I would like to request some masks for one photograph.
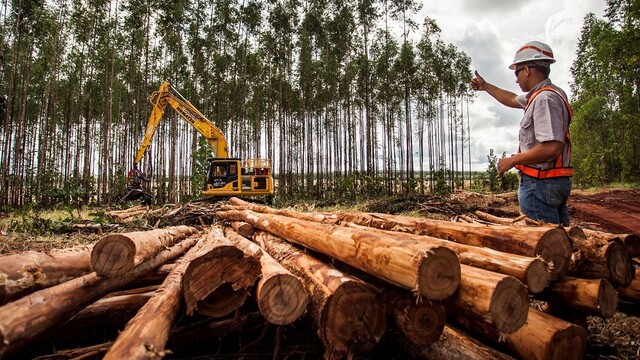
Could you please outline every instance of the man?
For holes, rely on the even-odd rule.
[[[498,172],[500,176],[513,167],[519,170],[521,177],[518,195],[521,211],[529,218],[550,223],[569,225],[569,217],[566,203],[571,191],[571,178],[574,170],[569,166],[571,150],[569,135],[569,125],[571,118],[571,109],[564,91],[553,84],[549,78],[550,65],[555,62],[551,48],[546,44],[536,41],[529,41],[517,51],[513,63],[508,67],[515,72],[516,82],[526,94],[517,95],[487,82],[476,72],[471,84],[474,90],[485,91],[505,106],[524,109],[524,115],[520,123],[518,154],[510,157],[500,159],[498,163]]]

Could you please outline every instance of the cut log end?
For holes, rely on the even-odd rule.
[[[529,306],[529,301],[526,289],[522,283],[514,278],[510,277],[504,277],[496,286],[492,296],[489,311],[489,315],[498,331],[504,333],[512,333],[516,331],[524,325],[527,318]]]
[[[634,278],[635,274],[635,270],[629,253],[625,247],[619,243],[611,243],[611,246],[608,247],[605,255],[608,269],[609,269],[610,279],[612,283],[618,286],[628,286]]]
[[[585,329],[579,326],[572,324],[566,328],[555,333],[550,344],[547,359],[556,360],[578,360],[583,358],[585,354],[587,338],[587,333]]]
[[[380,296],[367,285],[355,282],[348,282],[339,287],[329,300],[322,313],[320,334],[326,344],[334,348],[327,352],[337,352],[345,354],[352,350],[358,352],[364,353],[373,349],[385,332],[387,326],[385,308],[381,302]]]
[[[260,311],[267,321],[276,325],[286,325],[291,323],[298,319],[304,312],[307,308],[308,300],[307,294],[300,280],[291,274],[279,274],[262,281],[258,287],[257,300]]]
[[[133,268],[135,264],[135,256],[136,250],[135,243],[128,237],[122,234],[109,234],[101,239],[94,247],[91,256],[91,261],[93,269],[99,276],[111,277],[125,273]]]
[[[396,323],[402,323],[401,329],[407,338],[415,345],[424,346],[437,342],[444,330],[445,324],[445,312],[442,306],[438,304],[427,301],[409,308],[407,314],[395,314],[395,319]]]
[[[548,230],[540,239],[534,251],[535,255],[540,255],[542,258],[551,263],[552,267],[550,280],[558,280],[565,274],[568,269],[572,251],[572,244],[570,239],[566,232],[563,228],[554,228]]]
[[[602,317],[607,318],[611,318],[615,314],[617,310],[618,298],[618,294],[615,288],[607,281],[603,279],[600,283],[598,291],[598,306]]]
[[[540,258],[538,258],[531,262],[527,269],[525,274],[526,278],[526,284],[529,292],[535,294],[542,292],[547,286],[549,282],[550,278],[550,272],[551,270],[549,266],[545,261]]]
[[[443,247],[437,247],[432,249],[431,253],[424,257],[418,268],[418,289],[422,295],[431,300],[443,300],[454,294],[460,284],[461,269],[459,260],[456,254],[450,249]]]

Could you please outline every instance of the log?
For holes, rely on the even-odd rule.
[[[443,333],[438,342],[425,346],[418,346],[408,341],[400,341],[400,345],[410,351],[416,358],[430,360],[447,360],[454,359],[477,360],[513,360],[512,357],[491,348],[463,332],[447,325],[444,329]]]
[[[180,256],[197,242],[197,237],[190,237],[168,249],[162,251],[133,269],[124,276],[112,278],[101,277],[94,272],[52,287],[38,291],[0,307],[0,357],[17,349],[51,328],[64,322],[84,308],[106,294],[127,284],[133,280],[149,272],[163,264]]]
[[[584,233],[588,236],[606,240],[610,241],[619,239],[625,247],[629,253],[631,257],[640,257],[640,236],[637,234],[615,234],[599,231],[587,229],[583,229]]]
[[[231,202],[239,207],[262,213],[281,215],[297,219],[333,224],[352,223],[387,230],[431,236],[474,246],[491,248],[502,252],[522,255],[532,257],[540,256],[552,265],[551,280],[556,280],[562,277],[567,271],[572,252],[572,245],[571,240],[563,228],[552,226],[526,227],[526,231],[521,228],[507,225],[488,225],[461,223],[383,214],[359,213],[349,213],[321,214],[317,213],[307,214],[289,210],[278,210],[245,202],[236,198],[232,198]]]
[[[84,246],[84,245],[65,250],[57,250],[45,253],[33,251],[10,255],[0,256],[0,305],[4,304],[41,289],[56,285],[91,272],[90,254],[92,246]]]
[[[428,301],[424,301],[417,303],[410,295],[391,289],[384,289],[384,296],[387,306],[387,311],[389,312],[395,326],[411,343],[417,346],[423,346],[437,342],[445,328],[445,313],[443,307],[439,304]]]
[[[245,221],[257,228],[330,256],[377,277],[406,289],[414,291],[432,300],[443,300],[452,295],[458,287],[460,279],[459,260],[453,251],[443,246],[424,243],[420,252],[406,246],[406,242],[372,232],[299,220],[277,215],[263,214],[250,211],[219,211],[217,217]]]
[[[617,240],[607,240],[599,238],[587,236],[587,239],[574,238],[574,243],[579,252],[575,254],[572,260],[569,274],[575,277],[596,279],[601,278],[607,278],[613,285],[624,287],[631,283],[635,275],[635,270],[629,253],[623,245]]]
[[[311,294],[309,314],[318,330],[318,335],[325,345],[325,358],[338,358],[343,357],[353,351],[360,353],[365,353],[372,350],[375,345],[386,331],[386,321],[385,310],[377,289],[365,282],[341,272],[333,267],[314,258],[273,235],[263,231],[257,231],[254,236],[257,243],[269,254],[289,270],[301,278],[307,291]]]
[[[578,360],[584,358],[587,342],[587,331],[583,328],[529,307],[529,312],[526,324],[513,334],[502,334],[494,328],[478,320],[469,318],[459,313],[447,313],[447,316],[470,331],[482,335],[498,348],[521,359],[542,360],[548,359],[559,360]]]
[[[106,213],[115,221],[118,222],[125,222],[137,216],[145,214],[149,211],[148,207],[140,205],[135,207],[123,210],[110,211]]]
[[[196,259],[207,254],[206,249],[217,243],[213,237],[207,236],[193,247],[179,260],[174,268],[158,289],[148,301],[128,323],[124,330],[114,342],[104,359],[144,359],[164,356],[164,350],[172,326],[180,311],[182,303],[182,279],[188,266]]]
[[[443,303],[447,314],[454,312],[462,313],[490,324],[502,333],[513,333],[523,326],[527,319],[529,304],[529,300],[525,286],[513,277],[463,265],[462,264],[461,284],[455,296]]]
[[[640,304],[640,273],[636,271],[634,280],[630,284],[625,287],[618,287],[618,292],[620,297],[626,300]]]
[[[246,238],[251,238],[255,232],[255,228],[251,225],[245,222],[239,221],[232,221],[231,225],[234,231],[240,235]]]
[[[174,262],[169,264],[164,264],[153,271],[149,273],[144,275],[128,284],[127,287],[132,289],[155,285],[160,285],[165,279],[171,271],[175,268],[176,264]]]
[[[256,253],[260,252],[261,276],[256,287],[256,299],[260,312],[268,322],[277,325],[286,325],[292,323],[302,316],[306,310],[308,303],[308,295],[300,279],[285,268],[268,254],[260,251],[260,247],[243,237],[232,229],[225,227],[225,236],[232,241],[244,251],[251,253]],[[258,250],[252,249],[254,246]]]
[[[556,280],[562,277],[567,270],[572,251],[572,243],[564,228],[547,226],[523,228],[509,225],[488,225],[461,223],[383,214],[364,214],[338,213],[339,219],[338,223],[347,222],[388,230],[431,236],[478,247],[485,247],[507,253],[517,254],[532,257],[540,256],[552,265],[550,280]]]
[[[569,277],[567,276],[554,283],[549,287],[548,296],[549,303],[553,306],[558,306],[575,310],[587,315],[596,315],[605,318],[610,318],[616,313],[618,296],[614,287],[606,279],[584,279]]]
[[[119,276],[126,273],[158,252],[195,233],[196,229],[192,227],[182,226],[177,226],[158,230],[110,234],[103,237],[96,243],[91,253],[91,262],[93,270],[98,274],[102,276],[111,277]]]
[[[208,233],[207,247],[200,250],[205,254],[193,260],[186,269],[182,281],[182,285],[187,314],[192,316],[195,311],[201,314],[212,317],[222,317],[237,309],[244,304],[249,294],[250,289],[258,279],[260,275],[260,263],[257,256],[243,252],[228,239],[224,237],[222,229],[218,226],[214,226]]]
[[[521,255],[510,254],[487,248],[468,245],[440,239],[423,235],[418,235],[370,228],[359,225],[347,224],[342,224],[370,232],[375,232],[401,240],[410,241],[415,241],[415,246],[418,246],[425,241],[434,244],[449,248],[457,254],[461,264],[468,265],[490,271],[512,276],[527,285],[528,291],[534,294],[541,293],[549,283],[551,268],[541,257],[529,257]],[[412,246],[407,243],[406,246]]]

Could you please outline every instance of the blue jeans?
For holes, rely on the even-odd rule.
[[[568,209],[566,204],[571,191],[572,182],[570,178],[538,179],[522,174],[518,194],[519,205],[522,212],[531,219],[556,224],[562,224],[569,227],[569,216]]]

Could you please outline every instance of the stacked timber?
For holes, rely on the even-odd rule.
[[[149,206],[139,205],[127,209],[119,210],[114,210],[107,212],[107,215],[111,217],[115,221],[120,223],[130,221],[137,217],[149,213]]]

